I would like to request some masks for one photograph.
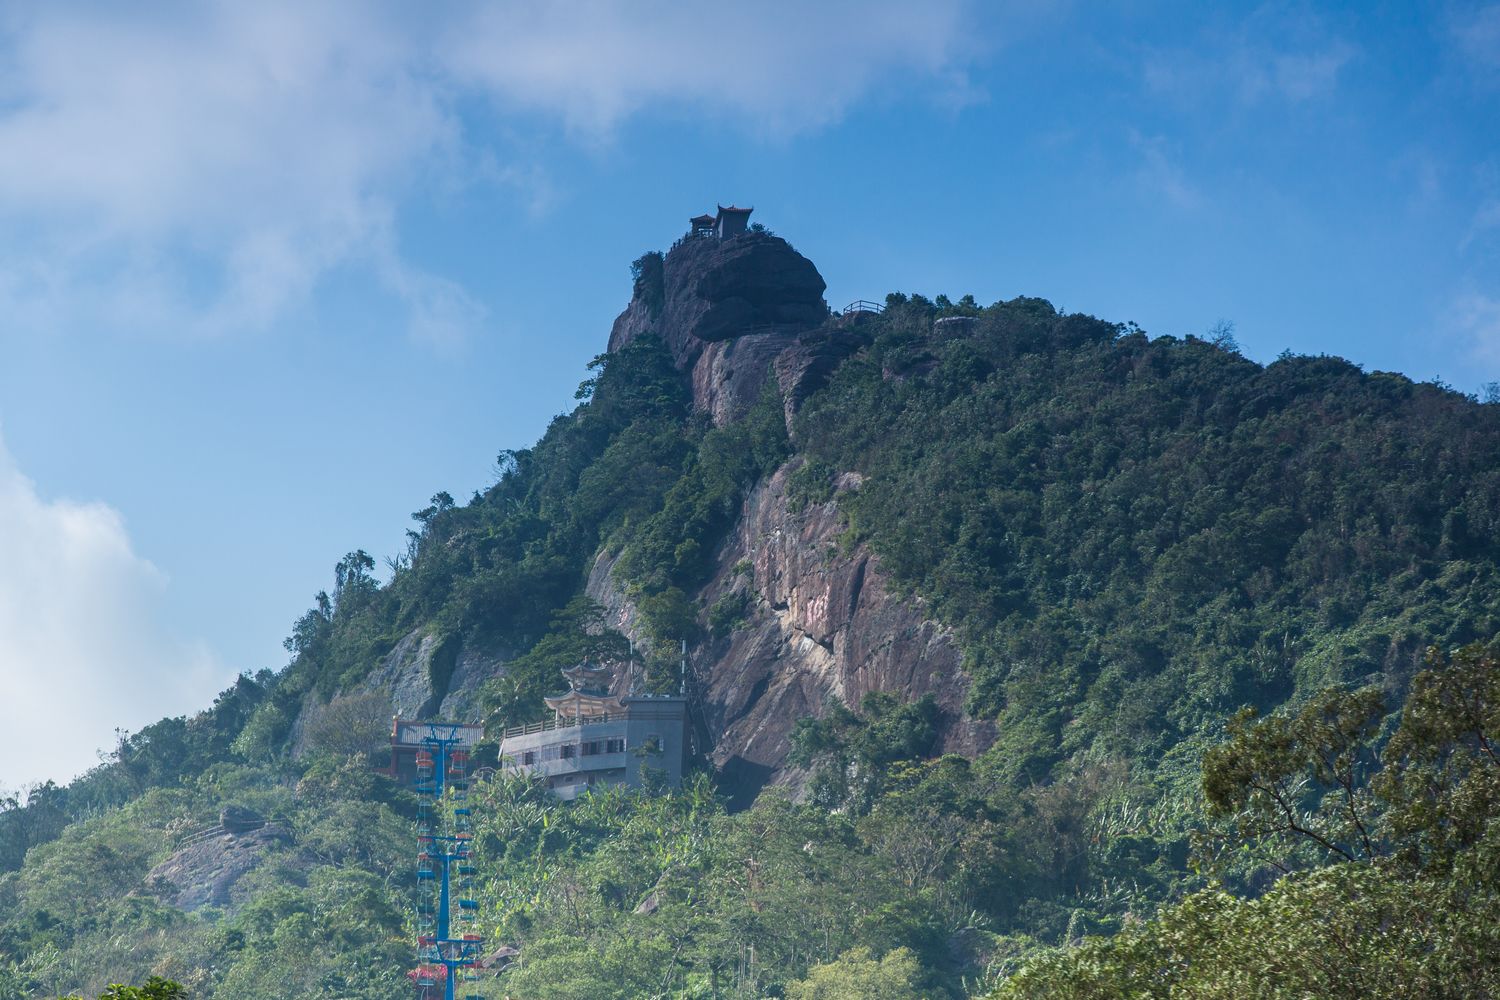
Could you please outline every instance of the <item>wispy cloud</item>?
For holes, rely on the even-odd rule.
[[[463,112],[477,100],[544,131],[558,125],[577,140],[601,145],[630,117],[652,111],[723,120],[771,137],[826,127],[873,93],[925,92],[935,102],[971,97],[964,72],[966,0],[933,0],[920,8],[890,0],[803,5],[779,0],[752,5],[520,0],[418,7],[396,3],[217,2],[201,4],[21,4],[0,13],[0,295],[10,328],[108,324],[212,334],[265,326],[307,301],[332,268],[350,265],[366,269],[407,310],[412,331],[447,343],[483,319],[484,309],[467,290],[414,264],[400,249],[399,206],[417,188],[502,183],[529,211],[544,210],[550,196],[544,170],[470,133]]]
[[[45,499],[18,467],[0,439],[0,609],[0,703],[9,707],[0,735],[0,785],[11,789],[45,778],[66,779],[96,762],[94,752],[110,744],[115,726],[138,726],[166,715],[200,709],[230,678],[205,650],[172,637],[164,627],[159,606],[167,581],[152,564],[134,552],[120,515],[105,504]]]
[[[1290,102],[1306,102],[1334,93],[1341,70],[1358,54],[1354,46],[1341,40],[1332,40],[1323,48],[1313,51],[1274,54],[1270,56],[1269,64],[1263,67],[1246,66],[1242,67],[1240,85],[1246,99],[1254,99],[1266,94],[1273,94]]]
[[[1190,48],[1152,49],[1145,52],[1141,75],[1150,92],[1178,103],[1192,105],[1230,101],[1243,106],[1275,104],[1298,105],[1330,98],[1336,93],[1343,71],[1361,54],[1357,46],[1326,28],[1320,20],[1300,11],[1266,5],[1231,26],[1216,25],[1199,33]]]
[[[946,99],[967,89],[958,65],[967,48],[965,2],[936,0],[915,8],[907,2],[835,0],[816,4],[770,0],[761,3],[688,5],[660,0],[624,5],[604,0],[575,0],[560,3],[515,3],[479,7],[470,17],[447,22],[439,40],[446,69],[461,83],[477,87],[506,109],[534,111],[561,118],[573,130],[598,135],[646,108],[657,107],[695,114],[720,115],[777,135],[817,128],[837,120],[856,102],[884,84],[901,91],[916,85]]]
[[[1161,136],[1148,136],[1132,131],[1128,137],[1139,158],[1135,178],[1139,186],[1151,197],[1162,200],[1175,209],[1187,211],[1196,210],[1203,205],[1204,199],[1179,162],[1180,154],[1166,138]]]

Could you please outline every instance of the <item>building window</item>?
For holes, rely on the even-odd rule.
[[[576,747],[570,744],[565,744],[560,747],[560,759],[574,759]]]
[[[522,757],[522,763],[526,765],[534,765],[536,762],[536,755],[534,751],[524,751]]]
[[[606,741],[605,753],[622,753],[625,748],[625,742],[623,738],[614,738]]]

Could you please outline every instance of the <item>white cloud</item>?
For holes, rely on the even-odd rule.
[[[22,473],[0,439],[0,705],[4,706],[4,725],[0,727],[0,787],[12,789],[46,778],[64,780],[97,763],[96,751],[111,744],[115,727],[136,728],[162,717],[202,709],[231,679],[205,650],[172,638],[162,625],[161,599],[167,583],[161,572],[134,552],[119,514],[104,504],[45,499]]]
[[[1249,107],[1272,103],[1296,105],[1330,98],[1336,93],[1342,71],[1361,54],[1355,45],[1329,31],[1320,18],[1271,6],[1257,9],[1230,28],[1202,31],[1191,48],[1146,51],[1142,72],[1148,90],[1179,103],[1190,105],[1227,100]]]
[[[941,102],[973,99],[963,74],[966,0],[746,4],[522,0],[425,6],[385,3],[214,0],[203,4],[19,4],[0,10],[0,308],[14,328],[101,325],[207,334],[264,327],[308,299],[332,268],[360,266],[406,308],[415,333],[449,341],[483,318],[483,309],[465,289],[417,267],[400,251],[398,206],[417,189],[502,183],[534,210],[551,196],[537,166],[467,131],[464,113],[478,100],[544,131],[554,122],[590,144],[605,143],[624,119],[650,109],[728,120],[764,135],[786,135],[827,125],[874,91],[920,91]]]
[[[967,84],[957,66],[965,52],[965,2],[932,0],[918,5],[907,2],[836,0],[814,4],[773,0],[753,4],[652,2],[622,4],[606,0],[567,0],[480,6],[472,18],[448,24],[441,41],[447,68],[461,81],[478,87],[506,107],[558,116],[576,130],[598,135],[648,106],[663,106],[699,114],[720,115],[780,134],[825,126],[888,78],[899,91],[916,86],[944,96],[967,93]]]
[[[408,40],[390,19],[360,18],[356,9],[340,4],[224,4],[204,5],[40,5],[9,13],[0,61],[0,210],[14,234],[0,259],[0,301],[32,322],[82,321],[213,333],[263,325],[303,299],[328,268],[390,241],[390,191],[408,179],[419,158],[433,156],[457,142],[456,127],[433,84],[417,78]]]
[[[1146,136],[1131,130],[1128,138],[1141,159],[1134,175],[1138,185],[1150,196],[1163,200],[1172,207],[1181,211],[1194,211],[1203,206],[1204,198],[1179,163],[1177,153],[1163,136]]]
[[[1272,56],[1262,78],[1259,74],[1246,72],[1246,84],[1254,86],[1257,92],[1270,90],[1289,102],[1302,102],[1323,97],[1334,92],[1342,68],[1353,59],[1357,51],[1352,45],[1336,39],[1320,50],[1305,52],[1280,54]]]

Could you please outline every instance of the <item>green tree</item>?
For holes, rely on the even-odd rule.
[[[1213,808],[1247,847],[1269,843],[1285,858],[1290,842],[1315,845],[1315,855],[1302,863],[1327,865],[1286,875],[1257,898],[1238,898],[1222,888],[1206,890],[1114,935],[1039,954],[993,993],[994,999],[1115,997],[1234,998],[1468,998],[1500,995],[1500,812],[1500,762],[1494,752],[1499,665],[1493,647],[1471,645],[1448,654],[1430,649],[1425,669],[1413,679],[1395,733],[1375,756],[1379,695],[1372,691],[1326,691],[1299,710],[1256,720],[1242,712],[1224,744],[1204,756],[1204,788]]]
[[[1441,869],[1451,865],[1457,855],[1488,837],[1500,811],[1500,658],[1495,648],[1472,644],[1447,655],[1435,648],[1428,651],[1427,668],[1414,679],[1402,712],[1400,727],[1382,752],[1384,765],[1373,783],[1374,793],[1389,809],[1386,819],[1399,861],[1414,869]]]
[[[1213,817],[1225,820],[1232,841],[1271,847],[1267,860],[1286,871],[1302,847],[1315,846],[1313,862],[1368,860],[1384,855],[1386,849],[1376,827],[1376,807],[1367,784],[1377,764],[1372,738],[1385,714],[1383,694],[1376,688],[1350,692],[1334,689],[1321,693],[1296,713],[1280,713],[1258,720],[1253,709],[1242,710],[1229,721],[1226,741],[1204,754],[1202,787]]]
[[[915,956],[905,948],[894,949],[879,960],[874,959],[868,949],[861,947],[847,951],[831,962],[812,967],[805,979],[789,983],[786,990],[787,1000],[920,1000],[925,994],[919,992],[920,970]]]
[[[790,762],[812,770],[811,793],[814,802],[828,808],[848,808],[858,815],[867,812],[884,790],[896,763],[918,761],[929,754],[937,735],[938,707],[930,694],[912,703],[903,703],[889,692],[868,692],[857,713],[834,700],[827,705],[824,718],[799,720],[791,736]]]
[[[177,982],[152,975],[142,986],[131,986],[120,984],[110,984],[100,996],[98,1000],[185,1000],[188,996],[186,989]],[[75,996],[64,1000],[83,1000]]]

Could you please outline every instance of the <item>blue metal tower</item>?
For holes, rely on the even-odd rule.
[[[416,790],[420,798],[417,878],[419,891],[418,928],[418,965],[412,974],[420,1000],[460,1000],[456,990],[460,976],[467,983],[475,983],[483,940],[474,930],[478,907],[472,892],[471,811],[467,801],[469,756],[457,734],[458,725],[430,724],[423,742],[425,749],[417,754]],[[479,994],[466,991],[461,1000],[484,1000]]]

